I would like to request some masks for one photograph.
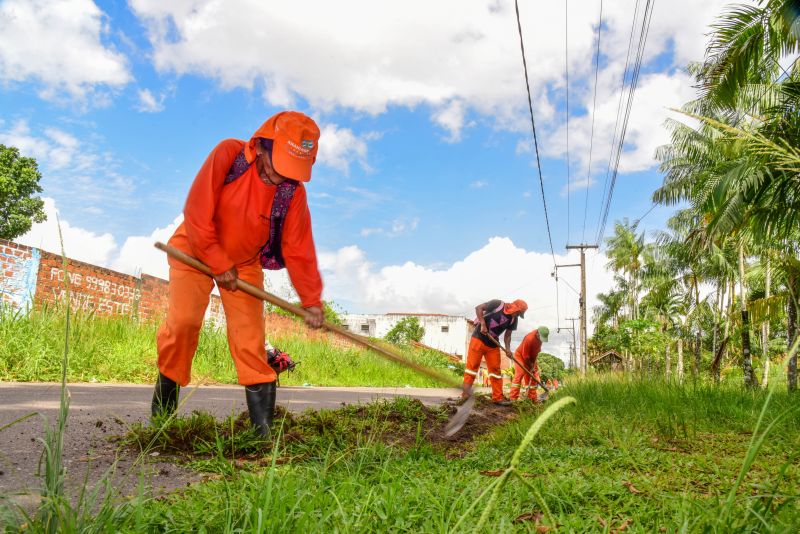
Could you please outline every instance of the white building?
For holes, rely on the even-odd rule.
[[[343,316],[346,327],[351,331],[361,335],[379,338],[383,337],[401,320],[407,317],[417,317],[425,332],[421,342],[428,346],[441,351],[460,356],[464,362],[470,337],[474,327],[472,321],[462,316],[452,316],[439,314],[389,313],[387,314],[352,314]]]

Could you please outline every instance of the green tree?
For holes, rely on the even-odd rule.
[[[26,233],[31,227],[34,222],[40,223],[46,220],[43,200],[34,194],[43,192],[39,182],[41,178],[36,161],[32,158],[21,157],[17,148],[0,144],[0,238],[11,240]]]
[[[549,379],[554,379],[561,380],[565,373],[565,366],[563,361],[559,358],[548,353],[541,352],[538,356],[537,361],[541,379],[545,381]]]
[[[666,173],[664,184],[654,195],[654,200],[664,204],[689,203],[697,219],[701,221],[709,241],[718,243],[721,249],[736,247],[735,273],[725,273],[730,302],[734,301],[734,281],[740,282],[739,309],[741,313],[742,363],[746,384],[755,386],[749,355],[749,320],[747,288],[744,283],[749,254],[769,255],[771,275],[786,280],[785,287],[764,298],[784,298],[788,300],[787,326],[789,339],[796,338],[800,283],[792,267],[800,251],[800,204],[797,194],[800,171],[800,79],[800,63],[796,60],[786,69],[780,65],[780,58],[795,56],[800,48],[800,15],[796,9],[796,0],[761,0],[755,5],[730,6],[714,25],[704,63],[690,67],[701,91],[699,98],[685,105],[683,112],[701,123],[697,126],[671,122],[672,143],[660,150],[658,156]],[[796,362],[793,358],[789,365],[788,388],[794,390]],[[718,287],[719,304],[722,300],[723,285]]]
[[[419,342],[424,335],[424,328],[421,326],[417,317],[404,317],[386,334],[385,339],[393,344],[402,345],[407,345],[414,341]]]

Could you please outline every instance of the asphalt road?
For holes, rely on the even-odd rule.
[[[156,492],[169,491],[203,479],[201,475],[153,457],[144,465],[137,464],[135,469],[131,468],[134,459],[131,454],[121,454],[117,447],[109,442],[108,437],[124,434],[127,426],[136,421],[146,421],[149,415],[153,387],[149,385],[109,384],[69,384],[70,408],[67,430],[65,434],[64,461],[69,477],[68,487],[77,487],[88,474],[90,482],[97,480],[111,465],[116,465],[114,486],[123,496],[134,492],[140,474],[145,473]],[[60,383],[0,383],[0,498],[4,497],[28,509],[37,501],[41,480],[37,474],[45,425],[55,423],[60,405]],[[365,403],[376,399],[403,396],[416,398],[427,404],[438,404],[457,393],[451,389],[391,388],[279,387],[277,403],[294,412],[301,412],[307,409],[333,409],[345,404]],[[200,410],[209,412],[220,418],[246,410],[243,387],[238,386],[190,386],[181,390],[182,413]],[[37,414],[6,428],[2,427],[30,414]]]

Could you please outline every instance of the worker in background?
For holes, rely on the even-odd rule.
[[[529,399],[535,403],[539,403],[537,388],[541,382],[538,364],[538,356],[541,351],[542,343],[548,341],[549,333],[549,329],[545,326],[540,326],[537,330],[533,330],[524,337],[522,342],[517,348],[514,355],[516,360],[520,363],[514,362],[515,372],[511,384],[509,395],[511,400],[518,400],[520,392],[520,387],[527,387],[527,395]],[[533,373],[535,380],[521,367],[523,366]]]
[[[323,324],[322,282],[318,267],[304,182],[309,181],[317,153],[320,130],[312,119],[299,112],[284,111],[268,119],[248,141],[229,139],[222,141],[210,153],[191,186],[184,209],[184,220],[169,240],[169,245],[198,258],[214,272],[214,279],[170,257],[168,311],[157,335],[159,374],[152,402],[152,415],[173,413],[177,406],[180,386],[189,384],[192,364],[211,291],[216,282],[225,313],[229,348],[235,364],[239,384],[244,386],[251,423],[258,434],[267,435],[274,416],[276,371],[269,365],[265,349],[264,306],[261,300],[237,289],[238,278],[263,289],[263,269],[287,268],[290,279],[307,313],[305,322],[313,328]]]
[[[517,329],[519,317],[523,317],[527,307],[526,301],[516,299],[513,303],[508,303],[495,299],[476,306],[475,328],[470,340],[462,388],[463,392],[462,398],[468,397],[480,367],[481,361],[484,357],[492,390],[492,401],[496,404],[502,406],[510,406],[512,402],[503,395],[500,349],[498,342],[500,335],[504,335],[503,342],[506,349],[510,354],[510,344],[512,331]]]

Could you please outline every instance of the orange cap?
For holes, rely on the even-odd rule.
[[[255,144],[262,138],[273,139],[272,161],[275,171],[288,178],[305,182],[310,180],[312,167],[316,159],[320,130],[314,120],[300,112],[292,111],[283,111],[270,118],[258,129],[248,143],[246,153],[247,160],[251,162],[256,158]]]
[[[528,308],[527,303],[523,300],[520,299],[513,301],[513,303],[507,303],[504,305],[503,312],[507,314],[512,314],[518,312],[520,313],[520,316],[524,317],[524,313]]]

